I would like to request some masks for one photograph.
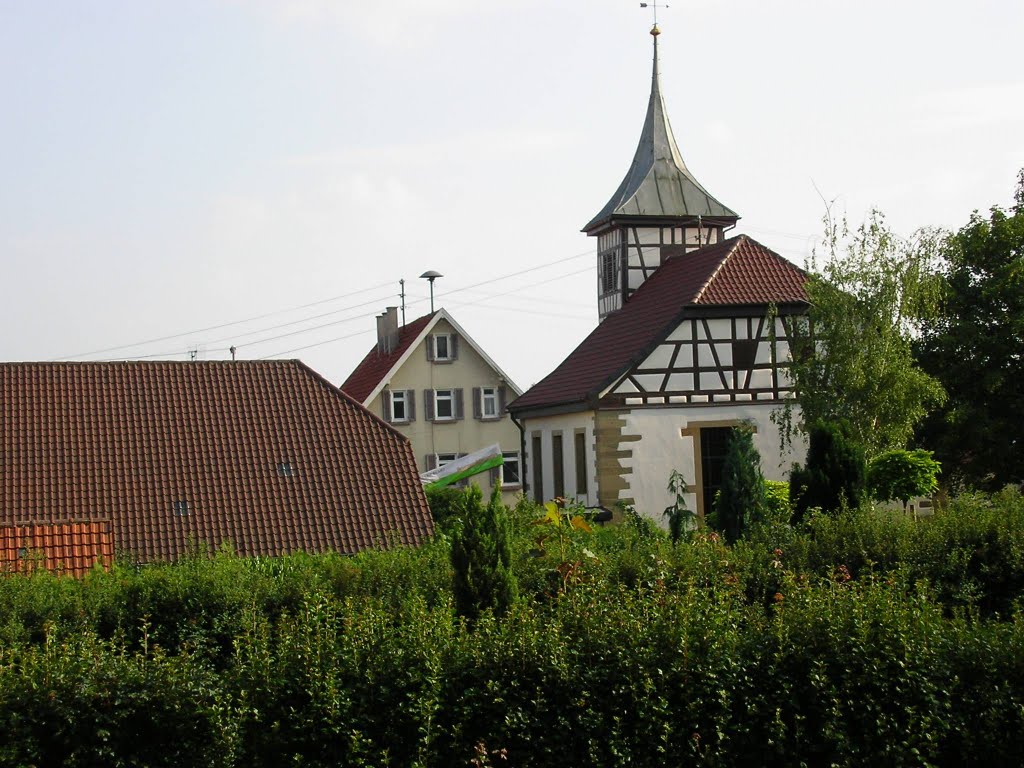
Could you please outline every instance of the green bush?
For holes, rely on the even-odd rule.
[[[766,505],[764,480],[760,467],[760,456],[753,443],[753,432],[747,425],[732,428],[722,472],[722,485],[714,501],[715,524],[729,542],[736,542],[750,525],[763,519]]]
[[[963,496],[925,521],[866,507],[809,516],[804,526],[761,525],[731,547],[715,532],[701,531],[674,546],[665,534],[626,524],[573,535],[563,547],[538,545],[537,507],[523,503],[510,516],[509,565],[523,592],[502,617],[484,610],[471,627],[456,616],[449,540],[346,557],[331,554],[248,560],[223,552],[179,563],[95,573],[80,581],[41,573],[0,580],[0,765],[441,766],[469,765],[484,749],[493,764],[638,766],[938,765],[1018,765],[1024,746],[1024,500],[1016,490],[992,496]]]
[[[481,502],[481,490],[475,484],[469,492],[464,519],[452,532],[451,559],[453,570],[453,595],[457,613],[473,623],[483,611],[491,610],[500,615],[505,614],[516,598],[518,590],[516,577],[511,567],[510,533],[506,510],[501,500],[500,487],[495,487],[489,502],[485,507]]]
[[[790,486],[788,481],[765,480],[765,501],[764,522],[770,525],[785,525],[789,523],[792,516],[792,508],[790,498]]]
[[[438,530],[449,533],[454,525],[464,517],[469,496],[469,489],[463,489],[452,486],[447,486],[440,488],[426,488],[426,496],[433,519]]]
[[[863,449],[853,440],[849,426],[843,423],[817,423],[810,428],[808,452],[804,468],[794,465],[790,479],[790,492],[794,507],[794,522],[801,522],[811,508],[818,508],[826,512],[833,512],[844,506],[857,507],[862,502],[865,489],[865,461]]]
[[[911,499],[934,494],[938,489],[937,477],[941,469],[939,463],[934,460],[930,451],[917,449],[912,451],[902,450],[892,450],[884,452],[872,458],[867,467],[867,485],[872,498],[881,501],[901,500],[905,508]]]

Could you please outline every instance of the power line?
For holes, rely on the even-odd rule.
[[[373,332],[373,329],[365,329],[365,330],[306,345],[275,353],[259,358],[260,360],[264,360],[290,354],[323,345],[366,334]]]
[[[591,250],[584,252],[522,270],[512,273],[476,283],[471,285],[458,288],[438,294],[438,298],[459,292],[466,291],[485,285],[502,280],[507,279],[525,274],[549,267],[584,256],[593,254]]]
[[[455,302],[455,306],[466,307],[475,305],[491,299],[511,294],[534,287],[543,283],[553,282],[591,270],[592,266],[583,269],[557,276],[544,281],[523,286],[501,293],[493,294],[468,302]],[[266,359],[285,355],[371,333],[373,328],[362,331],[316,342],[287,350],[271,354],[259,359]],[[586,319],[589,315],[559,313],[540,310],[531,310],[532,314],[575,320]],[[515,312],[522,311],[522,307],[512,307],[490,304],[487,307],[496,311],[504,311]],[[426,301],[425,297],[417,297],[416,301],[411,302],[408,306]],[[446,295],[469,289],[464,288],[449,291]],[[296,331],[293,336],[304,331]]]
[[[289,312],[305,309],[385,287],[392,283],[388,282],[328,298],[285,309],[277,310],[248,318],[219,324],[203,328],[127,344],[56,358],[56,361],[80,357],[85,357],[173,339],[211,331],[242,324]]]
[[[261,319],[312,307],[386,287],[392,285],[391,281],[355,291],[293,307],[194,330],[73,355],[68,357],[86,357],[160,342],[239,325]],[[387,298],[383,296],[362,303],[235,335],[222,337],[200,344],[217,344],[296,325],[377,303]],[[447,291],[438,297],[449,296],[558,265],[591,254],[589,250],[552,261]],[[252,346],[317,330],[372,316],[377,313],[365,313],[335,321],[234,345],[235,347]],[[541,283],[534,283],[458,305],[470,306],[495,297],[507,295],[533,287]],[[276,356],[325,344],[370,332],[365,331],[307,345],[272,355]],[[167,353],[128,356],[118,359],[149,359],[168,356]],[[563,275],[541,282],[553,282],[568,275]],[[216,348],[208,351],[229,351],[230,348]],[[592,268],[588,268],[568,274],[578,274]],[[406,305],[416,305],[419,301],[413,301]],[[174,352],[170,355],[186,354],[182,352]]]
[[[265,332],[293,326],[330,316],[354,309],[377,304],[388,297],[382,296],[369,301],[354,305],[350,305],[340,309],[327,312],[243,333],[212,340],[207,343],[215,344],[239,339]],[[261,343],[283,337],[290,334],[277,335],[263,339],[236,345],[237,346],[247,346]],[[346,318],[337,322],[345,322],[348,320],[361,319],[376,313],[365,314]]]

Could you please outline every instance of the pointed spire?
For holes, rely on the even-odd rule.
[[[737,219],[738,215],[711,196],[687,169],[674,137],[661,91],[658,50],[658,38],[661,33],[656,23],[650,31],[653,39],[653,67],[651,91],[646,116],[639,143],[630,168],[619,187],[598,215],[582,229],[589,233],[616,216],[641,216],[687,218]]]

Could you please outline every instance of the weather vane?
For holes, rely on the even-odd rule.
[[[653,24],[656,29],[657,27],[657,11],[659,7],[666,8],[670,7],[669,5],[664,3],[660,4],[655,0],[651,0],[651,2],[640,2],[640,8],[651,8],[653,13]]]

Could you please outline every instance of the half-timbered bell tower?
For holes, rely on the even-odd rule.
[[[661,91],[658,58],[659,29],[655,23],[651,30],[654,51],[651,93],[641,137],[630,168],[618,188],[603,208],[581,231],[598,238],[598,303],[600,320],[621,307],[658,266],[665,260],[722,240],[724,232],[735,225],[739,216],[707,192],[686,167],[674,138]]]

